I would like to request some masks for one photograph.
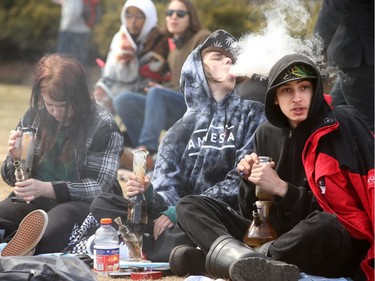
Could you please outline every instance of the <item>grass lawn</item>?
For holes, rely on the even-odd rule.
[[[8,152],[8,148],[7,144],[9,135],[9,131],[16,128],[19,120],[23,115],[29,106],[29,101],[31,93],[31,88],[27,86],[23,86],[7,84],[0,84],[0,162],[4,161]],[[7,185],[1,177],[0,182],[0,199],[5,198],[10,192],[13,189]]]

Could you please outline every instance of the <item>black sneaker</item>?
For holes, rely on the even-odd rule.
[[[169,261],[170,269],[172,273],[178,276],[197,275],[206,275],[207,273],[205,266],[205,256],[201,250],[187,245],[181,245],[174,248],[171,252],[169,256]]]

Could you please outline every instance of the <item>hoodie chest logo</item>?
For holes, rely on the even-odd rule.
[[[188,149],[190,152],[190,154],[194,154],[198,152],[202,148],[208,148],[220,150],[227,148],[231,148],[235,147],[235,137],[233,133],[234,126],[228,127],[225,130],[224,127],[217,127],[211,126],[210,128],[206,129],[195,130],[193,133],[191,138],[189,142]]]

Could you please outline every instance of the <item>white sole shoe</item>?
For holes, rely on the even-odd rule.
[[[38,209],[30,213],[22,220],[16,233],[14,236],[4,248],[1,253],[1,256],[20,256],[33,255],[35,248],[41,239],[44,233],[48,223],[48,216],[46,212],[42,210]]]

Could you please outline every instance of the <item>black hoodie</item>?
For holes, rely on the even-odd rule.
[[[302,161],[302,154],[306,141],[311,134],[318,116],[330,110],[328,106],[324,101],[323,90],[323,86],[320,74],[314,63],[304,56],[296,54],[285,56],[274,65],[270,71],[268,79],[268,87],[265,102],[265,111],[268,121],[261,125],[258,129],[255,138],[255,152],[259,155],[264,155],[272,157],[276,164],[275,169],[281,179],[288,182],[288,191],[285,198],[275,198],[275,204],[270,213],[270,220],[279,235],[288,231],[292,228],[314,210],[321,210],[308,185]],[[277,79],[282,72],[293,64],[306,64],[315,70],[315,89],[307,118],[297,128],[293,129],[290,126],[287,118],[281,111],[279,106],[274,104],[275,94],[275,85],[278,85]],[[253,183],[243,182],[246,187],[241,189],[240,201],[242,214],[246,217],[251,218],[251,207],[256,200]],[[245,194],[245,198],[241,198]]]
[[[259,155],[271,156],[276,163],[275,169],[280,178],[288,183],[288,191],[284,198],[275,197],[275,203],[270,212],[270,220],[279,235],[288,231],[314,210],[323,210],[330,213],[336,214],[338,219],[349,232],[354,239],[369,242],[369,247],[366,258],[362,261],[361,266],[367,277],[373,276],[374,240],[374,136],[357,110],[350,106],[340,106],[333,108],[328,105],[329,100],[323,93],[322,79],[318,70],[312,61],[301,55],[294,54],[286,56],[279,60],[270,71],[268,88],[265,104],[265,112],[268,120],[259,127],[255,135],[255,151]],[[281,111],[278,105],[274,105],[275,89],[279,81],[279,75],[286,69],[295,64],[304,64],[315,71],[315,86],[307,118],[299,126],[294,129],[290,127],[287,119]],[[240,189],[240,207],[244,216],[251,217],[250,210],[255,199],[255,189],[253,184],[243,182],[244,188]]]

